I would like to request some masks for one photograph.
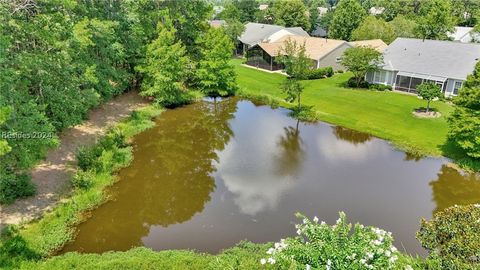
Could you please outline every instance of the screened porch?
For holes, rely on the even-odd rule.
[[[248,50],[246,54],[246,59],[247,57],[246,64],[248,65],[272,71],[279,70],[283,69],[283,65],[275,60],[275,57],[271,56],[258,46],[255,46]]]
[[[416,73],[398,72],[396,76],[395,83],[395,90],[398,90],[411,93],[417,93],[416,89],[418,85],[427,82],[431,82],[437,84],[441,88],[443,93],[445,91],[447,78],[443,77],[436,76]]]

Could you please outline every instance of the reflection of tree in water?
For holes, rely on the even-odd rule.
[[[432,188],[433,194],[433,199],[436,204],[436,207],[434,213],[456,204],[460,205],[480,203],[480,176],[473,174],[463,174],[456,170],[444,164],[438,174],[438,179],[429,183]]]
[[[421,160],[424,157],[418,154],[406,152],[405,153],[404,161],[413,161],[417,162]]]
[[[284,134],[278,139],[277,145],[280,150],[279,154],[276,158],[276,172],[283,176],[289,175],[291,176],[296,174],[299,170],[303,160],[305,152],[303,148],[303,142],[300,136],[299,126],[299,122],[297,121],[296,127],[288,126],[290,127],[284,127]]]
[[[156,127],[140,134],[135,139],[134,159],[131,165],[120,172],[120,182],[113,188],[114,200],[94,211],[92,218],[80,226],[79,236],[68,250],[81,249],[88,251],[124,250],[141,245],[141,238],[147,235],[151,225],[160,225],[166,227],[172,224],[185,222],[203,210],[205,203],[210,200],[210,194],[215,188],[214,180],[211,176],[215,169],[213,160],[218,160],[216,152],[223,149],[233,134],[227,121],[232,119],[236,110],[236,100],[229,99],[219,102],[203,102],[164,112],[157,120]]]
[[[358,144],[362,144],[370,140],[371,140],[372,136],[366,133],[364,133],[353,130],[338,126],[334,126],[332,127],[334,135],[338,139],[339,139],[350,142],[356,145]]]

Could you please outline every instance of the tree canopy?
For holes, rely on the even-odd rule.
[[[305,30],[310,30],[310,23],[309,18],[307,15],[307,10],[304,4],[301,0],[279,0],[274,2],[273,8],[274,12],[275,24],[282,25],[289,27],[301,27]]]
[[[367,14],[364,8],[360,4],[357,0],[340,0],[334,11],[332,20],[330,26],[329,33],[329,37],[336,39],[351,40],[351,36],[353,31],[362,23]]]
[[[381,18],[377,18],[373,16],[369,16],[363,21],[361,25],[352,32],[352,40],[362,40],[379,39],[383,40],[387,44],[391,43],[396,37],[393,27],[382,19]]]
[[[419,16],[417,20],[417,24],[416,31],[421,38],[426,39],[447,39],[447,32],[453,31],[454,21],[452,15],[451,16],[452,10],[450,1],[438,0],[432,0],[428,1],[421,5],[419,12]]]
[[[442,92],[440,86],[432,82],[426,82],[417,86],[417,91],[419,96],[423,99],[427,101],[427,102],[426,112],[428,113],[430,109],[430,104],[433,99],[442,97]]]

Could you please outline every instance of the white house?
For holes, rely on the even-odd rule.
[[[427,81],[435,83],[440,86],[446,96],[456,96],[458,92],[468,75],[472,73],[476,64],[480,58],[480,44],[472,43],[464,43],[449,41],[428,40],[401,38],[397,38],[394,42],[389,45],[383,54],[384,62],[380,69],[374,72],[367,73],[366,80],[370,83],[391,85],[396,90],[415,93],[417,85]]]

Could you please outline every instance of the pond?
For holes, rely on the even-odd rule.
[[[78,226],[78,236],[62,252],[74,251],[87,252],[123,251],[138,246],[145,246],[155,250],[174,249],[192,249],[213,253],[232,246],[244,239],[256,242],[275,241],[295,234],[295,212],[301,212],[311,217],[316,216],[329,223],[334,223],[340,211],[344,211],[350,221],[379,227],[392,232],[398,249],[413,254],[426,254],[415,237],[421,218],[430,218],[434,212],[455,204],[480,203],[480,179],[474,175],[462,174],[448,165],[448,160],[440,158],[417,158],[395,149],[385,141],[366,134],[320,122],[313,124],[300,123],[288,116],[288,110],[257,105],[247,100],[227,99],[220,101],[205,101],[164,112],[156,121],[156,126],[134,137],[134,159],[131,165],[118,173],[119,181],[108,190],[112,200],[91,212],[88,219]]]

